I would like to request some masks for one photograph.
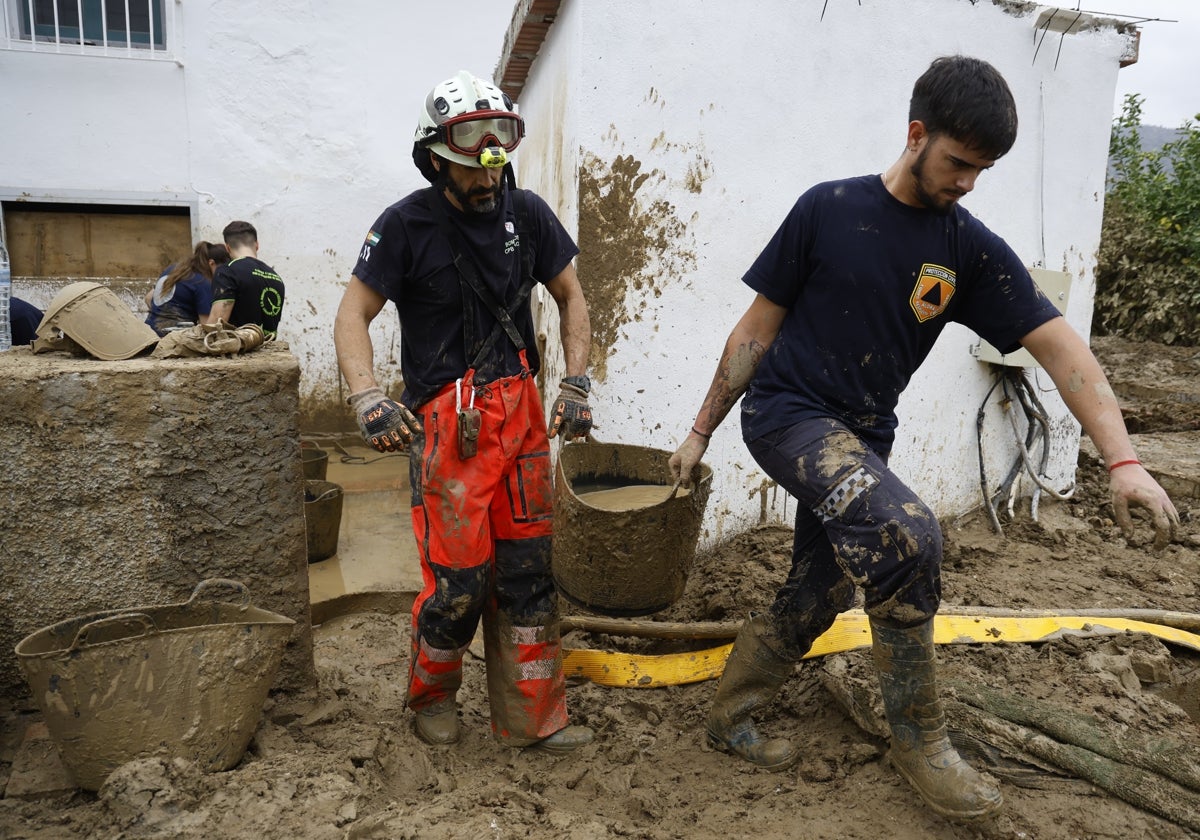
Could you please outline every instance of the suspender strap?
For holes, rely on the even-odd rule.
[[[429,189],[429,205],[451,249],[454,266],[464,284],[469,287],[484,304],[497,322],[491,333],[479,348],[469,367],[476,370],[503,330],[519,351],[524,350],[526,345],[509,311],[502,307],[492,292],[483,284],[473,260],[468,256],[460,233],[451,222],[434,187]],[[512,307],[513,312],[527,299],[531,287],[524,279]],[[464,294],[464,329],[468,352],[470,351],[469,332],[473,319],[469,315]],[[527,265],[526,249],[522,248],[522,265],[523,273]]]
[[[517,228],[523,275],[521,283],[508,310],[509,313],[515,313],[527,301],[532,289],[538,283],[533,275],[533,261],[534,241],[529,223],[524,193],[514,188],[510,189],[509,194],[517,214]],[[502,325],[497,323],[488,337],[484,346],[491,347],[498,338]],[[528,367],[523,351],[521,357],[523,367]],[[482,355],[476,361],[482,362]],[[519,344],[518,350],[524,351]]]

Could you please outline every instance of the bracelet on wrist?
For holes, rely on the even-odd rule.
[[[697,435],[700,436],[706,440],[710,440],[713,434],[709,433],[700,432],[694,425],[691,430],[691,431]]]
[[[1139,465],[1142,463],[1137,459],[1129,459],[1125,460],[1119,461],[1107,467],[1108,472],[1111,473],[1118,468],[1129,465]]]

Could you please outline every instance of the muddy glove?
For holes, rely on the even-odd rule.
[[[552,439],[561,434],[564,441],[587,436],[592,427],[592,413],[587,401],[590,384],[589,378],[585,376],[570,376],[563,379],[560,384],[560,391],[553,405],[548,435]]]
[[[347,401],[353,408],[363,439],[379,452],[401,451],[421,429],[418,419],[407,407],[388,398],[380,388],[375,387],[350,395]]]

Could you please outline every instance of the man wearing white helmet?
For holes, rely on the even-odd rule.
[[[496,738],[511,745],[566,753],[593,740],[591,728],[568,725],[555,593],[550,569],[552,509],[549,438],[583,438],[592,428],[586,371],[591,325],[573,261],[579,250],[543,199],[515,186],[509,157],[524,136],[524,124],[507,96],[490,83],[463,71],[434,87],[421,108],[413,149],[414,163],[433,186],[413,193],[384,210],[369,230],[336,317],[334,335],[339,364],[363,438],[380,451],[409,450],[413,524],[425,584],[413,607],[413,639],[407,703],[414,710],[417,735],[430,744],[453,744],[460,736],[456,699],[464,654],[482,617],[492,730]],[[540,362],[528,295],[540,282],[558,305],[566,370],[548,427],[535,381]],[[401,324],[401,366],[405,389],[398,402],[387,397],[375,380],[369,326],[389,299],[396,304]]]

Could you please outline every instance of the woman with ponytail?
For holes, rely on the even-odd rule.
[[[149,311],[146,321],[161,337],[172,328],[197,324],[206,322],[212,306],[212,278],[216,267],[229,262],[229,253],[225,245],[200,241],[189,259],[168,266],[145,298]]]

